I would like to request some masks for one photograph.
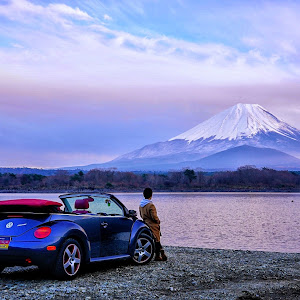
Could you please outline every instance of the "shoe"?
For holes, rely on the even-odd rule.
[[[156,254],[154,260],[155,261],[163,261],[162,257],[160,256],[160,252],[159,254]]]
[[[165,254],[164,250],[160,250],[161,258],[162,261],[167,261],[167,256]]]

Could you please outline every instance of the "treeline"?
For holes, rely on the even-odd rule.
[[[0,168],[0,173],[4,174],[8,173],[17,174],[23,175],[21,174],[35,174],[47,176],[56,174],[57,170],[58,169],[50,169],[32,168],[25,167],[11,168],[2,168],[4,167]],[[68,170],[69,175],[70,174],[74,174],[78,172],[78,170]]]
[[[280,171],[265,168],[259,169],[248,166],[244,166],[234,171],[218,172],[212,173],[198,172],[188,169],[181,171],[176,171],[165,173],[145,173],[121,172],[114,170],[105,170],[97,169],[91,170],[85,173],[81,171],[71,174],[63,170],[58,170],[55,174],[47,176],[36,174],[26,174],[0,173],[0,188],[1,192],[18,191],[24,192],[29,191],[58,191],[81,191],[85,190],[106,191],[139,191],[145,187],[148,186],[158,191],[259,191],[300,191],[300,175],[298,172]]]

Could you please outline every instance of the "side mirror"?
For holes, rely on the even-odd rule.
[[[135,219],[137,219],[137,212],[134,210],[129,210],[129,217],[131,217]]]

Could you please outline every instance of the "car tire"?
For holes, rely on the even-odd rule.
[[[154,244],[153,240],[149,235],[145,234],[140,234],[136,242],[134,252],[132,257],[132,261],[136,264],[146,264],[150,262],[153,257],[154,253]]]
[[[57,260],[55,265],[51,273],[58,279],[63,280],[70,280],[75,278],[78,274],[81,268],[83,260],[81,247],[78,241],[70,238],[65,241],[62,245],[58,254]]]

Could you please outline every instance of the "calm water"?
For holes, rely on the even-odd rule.
[[[227,249],[257,250],[300,253],[300,194],[256,193],[155,193],[153,199],[161,221],[162,243],[166,245]],[[138,210],[139,203],[142,197],[140,193],[114,193],[129,209]],[[0,200],[22,198],[41,198],[53,200],[58,198],[58,194],[0,194]]]

